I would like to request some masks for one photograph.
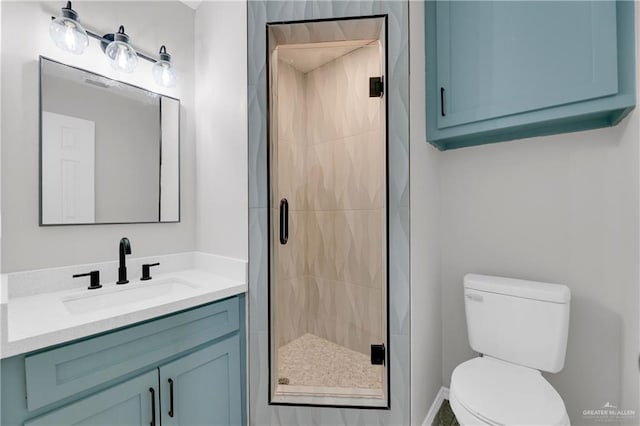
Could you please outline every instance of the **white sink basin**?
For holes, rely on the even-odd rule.
[[[156,281],[152,280],[144,283],[138,281],[112,288],[91,290],[63,298],[62,302],[67,310],[72,314],[79,314],[114,308],[159,298],[176,299],[182,298],[187,296],[199,287],[198,286],[176,279],[162,279]]]

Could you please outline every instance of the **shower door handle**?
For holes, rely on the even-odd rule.
[[[288,239],[288,202],[286,198],[283,198],[280,203],[280,242],[283,246],[287,243]]]

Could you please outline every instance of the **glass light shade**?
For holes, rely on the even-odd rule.
[[[159,60],[153,65],[152,70],[152,74],[156,83],[161,86],[166,87],[174,87],[176,84],[177,78],[173,67],[169,61],[163,60]]]
[[[117,70],[129,73],[135,69],[138,59],[136,52],[129,44],[123,41],[115,40],[106,46],[105,53],[112,67]]]
[[[89,38],[84,28],[75,20],[65,16],[54,19],[51,23],[49,30],[50,36],[58,48],[78,55],[83,53],[83,52],[89,43]]]

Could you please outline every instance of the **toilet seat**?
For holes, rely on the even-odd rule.
[[[450,392],[450,402],[454,412],[461,425],[470,424],[497,425],[569,425],[569,419],[563,402],[560,396],[544,378],[538,370],[516,365],[489,357],[478,357],[461,364],[453,371]]]

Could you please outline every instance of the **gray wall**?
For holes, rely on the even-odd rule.
[[[99,33],[113,31],[120,24],[124,25],[135,47],[152,54],[165,43],[176,66],[179,81],[175,89],[160,90],[151,79],[151,63],[139,60],[138,69],[131,74],[118,73],[111,69],[95,40],[91,39],[89,49],[80,57],[55,48],[48,35],[49,16],[60,14],[61,3],[56,2],[2,2],[2,171],[2,272],[14,271],[111,260],[117,256],[118,239],[125,235],[131,238],[134,256],[147,256],[195,249],[194,148],[194,97],[193,93],[194,33],[194,11],[180,2],[80,2],[74,5],[86,25]],[[109,225],[38,227],[38,59],[40,55],[182,99],[181,158],[182,224]],[[15,34],[20,34],[20,42],[16,41]]]
[[[196,244],[199,251],[247,260],[248,256],[248,226],[247,95],[247,3],[242,1],[224,1],[206,2],[200,4],[196,12],[195,23],[195,59],[196,103],[198,110],[196,133],[197,176],[196,182],[197,202],[197,227]]]
[[[441,206],[443,297],[443,382],[448,385],[453,367],[474,355],[468,345],[463,300],[463,274],[471,272],[562,283],[570,287],[572,294],[569,339],[565,368],[560,374],[546,376],[563,398],[573,425],[589,423],[582,415],[583,410],[600,408],[607,400],[622,409],[638,409],[638,208],[639,196],[638,173],[638,111],[615,128],[490,145],[445,152],[441,166]]]
[[[95,129],[95,222],[149,222],[158,220],[159,200],[159,100],[142,103],[125,97],[121,94],[86,84],[70,81],[48,75],[43,79],[42,94],[43,110],[92,121],[96,124]]]
[[[421,425],[442,383],[443,338],[442,333],[441,276],[440,247],[441,243],[439,226],[440,216],[440,188],[439,184],[440,164],[440,153],[432,146],[426,143],[425,104],[424,7],[424,2],[410,2],[410,120],[411,124],[410,137],[410,162],[411,278],[411,425]]]

